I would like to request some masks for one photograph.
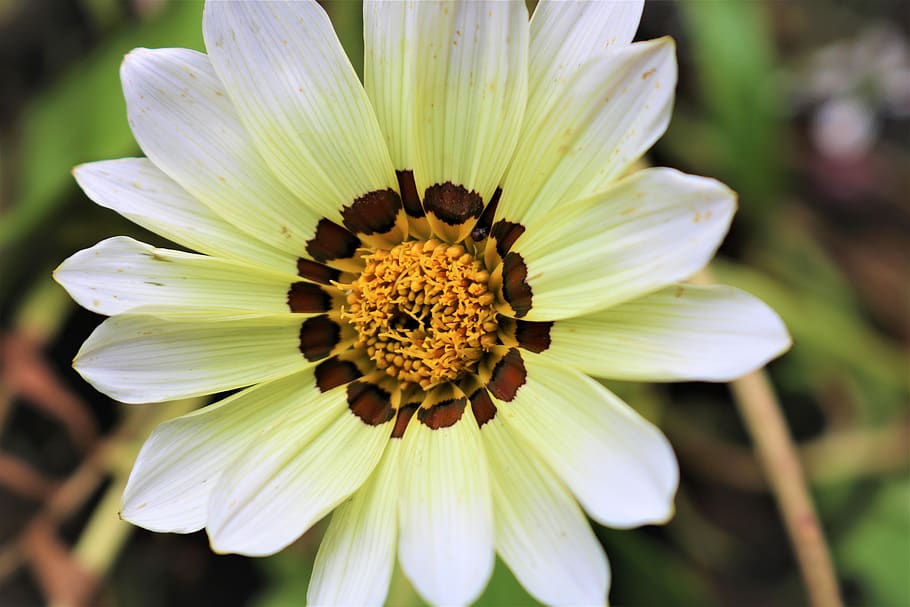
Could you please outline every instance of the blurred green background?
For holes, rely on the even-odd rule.
[[[910,12],[906,1],[818,0],[810,2],[705,1],[648,3],[638,39],[671,34],[679,44],[680,81],[673,124],[648,161],[722,179],[740,193],[740,212],[712,270],[719,281],[740,286],[767,301],[783,316],[794,337],[794,349],[769,368],[802,456],[834,556],[844,597],[849,605],[910,607],[910,422],[908,393],[910,324]],[[156,422],[200,403],[126,407],[93,391],[69,368],[70,359],[101,318],[75,307],[49,274],[64,257],[111,235],[126,234],[160,245],[163,240],[90,203],[69,176],[77,163],[139,154],[127,125],[117,70],[124,53],[137,46],[201,48],[201,3],[163,0],[0,0],[0,605],[302,605],[322,525],[279,555],[259,560],[211,554],[203,533],[186,536],[152,534],[117,521],[119,495],[137,449]],[[806,601],[785,532],[725,385],[610,386],[664,429],[677,452],[683,472],[675,519],[668,525],[623,532],[596,528],[612,561],[612,604],[649,606],[800,605]],[[355,2],[325,3],[358,70],[362,53],[360,5]],[[479,606],[534,604],[500,562]],[[421,604],[398,571],[388,598],[392,605]]]

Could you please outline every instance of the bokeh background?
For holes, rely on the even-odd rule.
[[[673,123],[648,161],[722,179],[740,193],[740,212],[712,270],[718,280],[742,287],[769,302],[784,318],[794,337],[794,349],[769,368],[802,456],[848,605],[910,606],[910,418],[908,404],[910,317],[910,7],[905,0],[724,1],[650,2],[646,7],[638,39],[670,34],[678,40],[680,79]],[[202,532],[186,536],[153,534],[118,521],[119,496],[138,447],[157,422],[204,403],[196,400],[167,405],[125,406],[91,390],[69,367],[72,356],[101,318],[76,307],[49,275],[66,256],[109,236],[125,234],[157,244],[167,243],[88,201],[69,176],[71,167],[82,162],[139,154],[127,125],[117,72],[122,56],[135,46],[201,48],[201,3],[169,0],[0,0],[0,605],[253,605],[264,607],[301,604],[324,523],[279,555],[264,560],[212,555]],[[782,523],[726,386],[703,384],[610,386],[664,430],[677,451],[682,471],[676,518],[667,526],[624,531],[595,528],[610,556],[613,573],[612,604],[645,606],[800,605],[806,600]],[[362,45],[359,3],[325,3],[355,66],[361,66]],[[500,562],[479,606],[534,604]],[[405,578],[396,570],[388,602],[394,605],[420,605]]]

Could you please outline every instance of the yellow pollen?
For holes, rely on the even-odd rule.
[[[348,290],[347,303],[341,314],[358,332],[357,347],[365,351],[378,367],[399,381],[403,387],[418,383],[425,391],[443,382],[456,380],[474,369],[482,355],[496,344],[498,323],[493,305],[494,297],[487,287],[489,272],[462,246],[429,240],[404,242],[389,250],[379,249],[363,257],[366,269],[349,285],[342,285]]]

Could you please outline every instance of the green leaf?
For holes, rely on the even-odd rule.
[[[311,550],[307,551],[299,548],[307,540],[303,539],[292,547],[280,553],[258,561],[261,570],[265,573],[267,580],[263,592],[251,602],[256,607],[290,607],[306,604],[307,589],[312,572],[317,544],[307,545]],[[308,533],[305,537],[321,538],[323,530]]]
[[[504,563],[497,558],[493,574],[485,590],[473,605],[475,607],[532,606],[541,605],[527,593]],[[390,585],[390,589],[386,604],[397,607],[428,607],[427,603],[420,598],[397,564]]]
[[[343,1],[336,0],[322,3],[330,18],[341,43],[358,75],[362,80],[363,72],[364,41],[363,36],[363,14],[361,2]]]
[[[488,586],[478,600],[474,603],[474,607],[500,607],[507,605],[535,606],[540,604],[528,594],[502,560],[497,558],[494,571]]]
[[[904,480],[886,485],[877,495],[874,501],[852,529],[838,544],[836,553],[843,572],[848,577],[856,577],[860,583],[863,603],[868,605],[899,606],[910,605],[910,583],[907,576],[910,571],[910,482]]]
[[[640,530],[617,530],[595,527],[597,534],[602,540],[611,563],[612,579],[612,588],[610,592],[610,603],[616,605],[672,605],[676,607],[703,607],[711,604],[710,595],[691,564],[672,552],[670,548]]]
[[[709,167],[741,194],[743,214],[759,222],[770,215],[774,201],[783,188],[781,158],[787,154],[781,120],[782,93],[774,75],[775,58],[771,43],[772,37],[766,6],[760,2],[734,1],[719,2],[687,1],[679,4],[696,65],[695,75],[707,113],[704,130],[714,145],[714,156],[721,166]],[[675,134],[672,126],[666,137],[677,140],[677,150],[705,145],[700,138],[691,139],[692,116],[685,124],[689,128]]]
[[[14,199],[7,212],[0,216],[0,247],[6,248],[24,240],[66,200],[66,195],[75,188],[69,171],[76,165],[84,162],[136,154],[138,150],[127,123],[126,111],[119,80],[119,67],[124,55],[137,46],[157,47],[178,46],[202,49],[201,20],[202,2],[173,2],[164,12],[153,19],[122,31],[75,65],[72,70],[31,103],[21,116],[19,138],[21,144],[15,152],[17,169]]]

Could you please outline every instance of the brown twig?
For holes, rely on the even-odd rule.
[[[757,456],[767,477],[780,509],[795,552],[811,603],[815,607],[838,607],[842,605],[831,557],[813,505],[795,447],[781,412],[779,404],[770,382],[762,371],[756,371],[732,382],[731,388],[741,415],[753,440]]]
[[[829,549],[812,501],[796,447],[785,421],[774,389],[763,370],[758,370],[731,382],[730,386],[738,409],[753,442],[755,452],[780,510],[797,559],[812,607],[842,607],[842,602]],[[715,284],[709,269],[705,268],[693,277],[693,282],[704,284]]]
[[[64,385],[46,362],[41,352],[42,343],[21,331],[17,331],[0,338],[0,366],[3,370],[0,379],[21,396],[28,398],[30,402],[61,421],[76,445],[84,451],[88,450],[97,436],[97,426],[87,406]]]
[[[56,487],[56,483],[43,475],[34,468],[16,457],[0,452],[0,485],[18,495],[27,499],[38,501],[46,500]]]
[[[97,587],[98,579],[83,568],[70,552],[69,548],[60,538],[54,525],[45,519],[39,517],[29,525],[20,538],[19,545],[24,556],[32,565],[31,570],[35,575],[49,603],[57,605],[71,605],[75,606],[87,604]]]

